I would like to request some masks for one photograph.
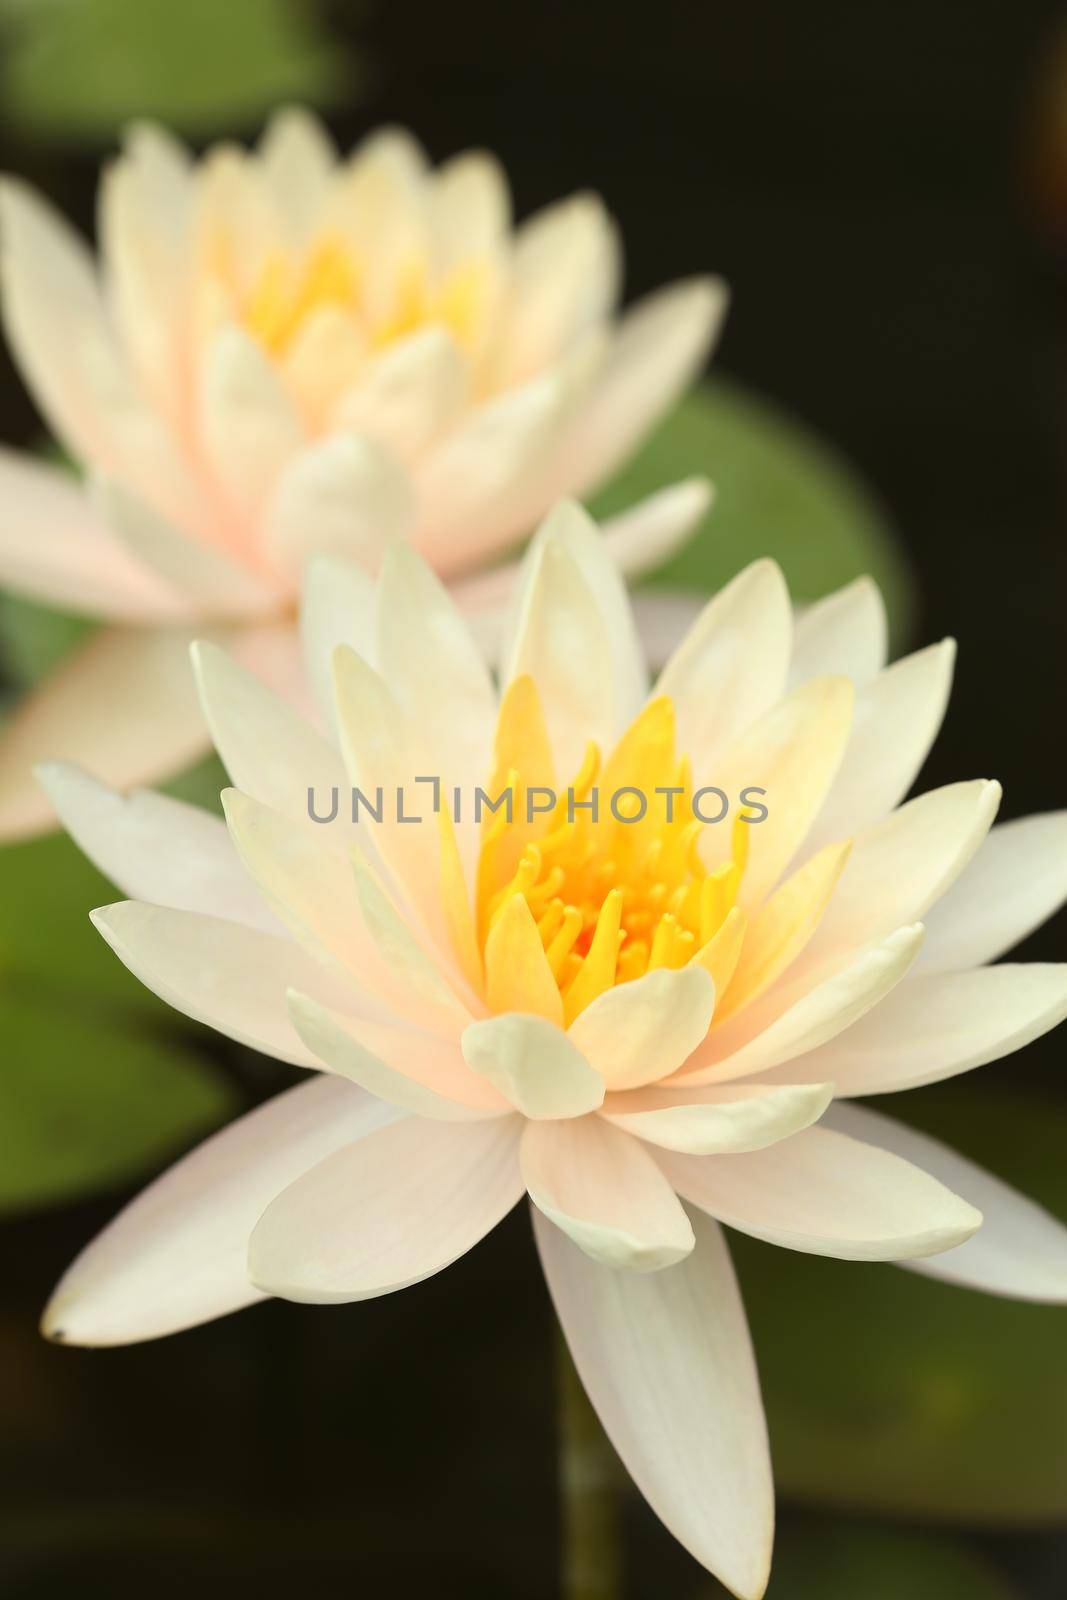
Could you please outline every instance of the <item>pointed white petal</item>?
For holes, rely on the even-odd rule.
[[[655,1082],[678,1070],[707,1035],[714,1006],[714,986],[710,975],[701,966],[692,965],[675,970],[656,969],[635,980],[608,988],[578,1014],[568,1031],[568,1036],[603,1079],[609,1090],[624,1090]]]
[[[288,998],[289,1012],[299,1036],[319,1060],[335,1072],[349,1078],[373,1094],[419,1116],[443,1120],[467,1120],[510,1114],[512,1107],[489,1083],[469,1070],[456,1041],[444,1039],[406,1023],[379,1023],[337,1013],[306,995],[291,990]]]
[[[657,683],[655,693],[672,696],[676,704],[679,748],[690,754],[700,777],[714,770],[717,756],[782,697],[788,671],[792,633],[792,611],[784,578],[776,563],[765,559],[751,564],[709,601],[684,639],[672,653]],[[760,776],[745,781],[763,782]]]
[[[408,533],[413,513],[412,486],[406,471],[387,450],[366,435],[346,430],[329,436],[296,454],[279,477],[267,518],[265,549],[280,571],[296,579],[311,557],[325,555],[343,558],[377,574],[386,545]]]
[[[656,1157],[679,1194],[729,1226],[785,1248],[851,1260],[897,1260],[930,1255],[962,1243],[980,1227],[981,1213],[919,1168],[874,1147],[816,1125],[761,1151],[727,1156],[694,1156],[662,1151]]]
[[[580,193],[549,206],[524,222],[515,234],[509,300],[496,341],[493,376],[496,385],[519,384],[559,359],[610,312],[616,298],[621,264],[616,229],[598,196]]]
[[[763,1595],[770,1565],[774,1510],[770,1457],[756,1368],[739,1291],[721,1232],[709,1218],[693,1218],[697,1247],[679,1266],[654,1274],[623,1273],[591,1260],[535,1211],[535,1235],[551,1295],[579,1375],[611,1441],[645,1499],[684,1548],[744,1600],[758,1600]]]
[[[820,926],[788,977],[789,985],[808,986],[813,976],[839,965],[865,944],[885,937],[892,929],[924,917],[972,858],[990,829],[1002,794],[998,783],[979,780],[953,784],[918,796],[855,839],[850,856]]]
[[[790,1067],[790,1077],[800,1072],[833,1080],[838,1097],[851,1097],[916,1088],[948,1078],[1016,1052],[1067,1018],[1067,965],[1031,963],[996,966],[949,974],[918,974],[905,980],[873,1010],[817,1052]]]
[[[471,370],[448,328],[433,323],[389,345],[363,365],[356,382],[346,388],[333,413],[333,425],[370,436],[402,462],[411,463],[457,418],[470,395]]]
[[[589,1256],[615,1269],[652,1273],[676,1264],[693,1250],[694,1238],[690,1222],[667,1180],[641,1143],[592,1115],[563,1122],[527,1122],[522,1134],[520,1160],[523,1178],[533,1203]]]
[[[350,561],[328,556],[311,558],[305,570],[300,617],[300,627],[305,669],[322,725],[332,731],[336,726],[333,682],[333,654],[338,645],[345,644],[371,664],[375,666],[375,620],[377,585],[369,573]]]
[[[214,743],[234,785],[253,798],[310,827],[314,826],[322,844],[342,844],[355,836],[351,827],[347,775],[338,753],[295,709],[228,653],[210,642],[199,641],[193,646],[192,659],[204,715]],[[316,825],[309,820],[309,790],[318,816],[329,815],[333,790],[338,794],[338,815],[335,823]]]
[[[957,970],[991,962],[1018,943],[1055,912],[1067,897],[1067,810],[1022,818],[998,825],[989,832],[972,862],[926,916],[927,940],[919,963],[927,971]]]
[[[322,1066],[293,1030],[286,1006],[286,991],[293,986],[308,991],[328,1004],[359,1007],[359,992],[351,993],[293,941],[216,917],[128,900],[92,911],[92,922],[125,966],[153,993],[186,1016],[271,1057],[302,1067]]]
[[[862,1106],[834,1106],[826,1118],[829,1126],[917,1164],[982,1211],[983,1223],[976,1235],[957,1247],[926,1260],[907,1263],[913,1270],[954,1283],[1013,1298],[1059,1304],[1067,1303],[1067,1227],[1044,1209],[937,1140]]]
[[[950,693],[956,643],[950,639],[899,660],[876,676],[856,697],[852,730],[845,755],[826,802],[805,844],[806,854],[831,841],[851,836],[878,823],[902,800],[912,785],[941,726]]]
[[[877,585],[868,577],[861,577],[826,597],[804,608],[796,622],[790,684],[796,684],[824,674],[845,675],[859,688],[880,672],[887,662],[888,628],[884,603]]]
[[[259,1216],[271,1200],[317,1161],[392,1121],[399,1113],[343,1080],[320,1076],[272,1099],[198,1147],[147,1188],[82,1252],[58,1285],[43,1318],[43,1332],[56,1341],[89,1346],[109,1346],[160,1337],[232,1312],[263,1297],[247,1276],[247,1243]]]
[[[331,137],[319,117],[303,107],[286,107],[273,114],[260,141],[257,152],[264,180],[292,246],[299,249],[305,245],[321,215],[337,156]]]
[[[655,492],[622,513],[606,520],[602,526],[602,537],[611,559],[627,578],[634,578],[666,562],[687,540],[714,502],[714,488],[706,478],[692,477]]]
[[[505,683],[525,673],[533,678],[540,695],[557,770],[570,776],[578,771],[590,738],[596,740],[602,749],[610,745],[620,725],[607,620],[597,598],[574,558],[555,540],[545,540],[535,554],[528,577],[518,597],[517,626],[504,673]]]
[[[461,1041],[464,1058],[473,1071],[488,1080],[528,1119],[574,1118],[596,1109],[604,1099],[604,1082],[560,1028],[538,1016],[508,1013],[472,1023],[464,1032]]]
[[[417,554],[406,544],[395,544],[386,554],[378,594],[375,658],[385,680],[414,725],[425,730],[428,747],[433,753],[432,775],[471,787],[487,780],[493,733],[496,721],[496,697],[487,666],[466,625],[443,586]]]
[[[50,761],[39,766],[36,773],[62,824],[89,859],[130,899],[219,917],[278,934],[281,928],[244,870],[221,818],[199,808],[145,789],[122,795],[75,765]]]
[[[624,315],[592,394],[569,437],[559,469],[562,492],[581,495],[606,479],[632,452],[699,374],[714,344],[726,310],[728,297],[722,280],[705,278],[678,282],[645,297]]]
[[[625,1132],[664,1148],[692,1154],[728,1154],[762,1149],[817,1122],[833,1098],[834,1085],[807,1081],[794,1084],[729,1084],[705,1087],[649,1087],[607,1096],[601,1115]]]
[[[304,429],[275,364],[251,335],[232,324],[217,333],[203,360],[199,401],[199,437],[213,472],[227,492],[238,516],[258,517],[285,462],[297,452],[303,442]]]
[[[336,1303],[371,1298],[403,1288],[435,1274],[467,1252],[505,1216],[523,1193],[516,1152],[519,1128],[517,1118],[448,1124],[408,1117],[335,1154],[305,1174],[268,1205],[253,1232],[249,1248],[249,1275],[257,1286],[284,1298],[309,1303]]]
[[[799,989],[793,998],[773,991],[711,1033],[706,1046],[701,1047],[673,1082],[682,1085],[723,1082],[768,1070],[805,1055],[842,1032],[880,1002],[898,984],[916,958],[922,942],[922,924],[904,926],[812,987]]]

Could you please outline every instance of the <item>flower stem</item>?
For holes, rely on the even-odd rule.
[[[617,1460],[583,1388],[561,1333],[557,1330],[557,1406],[559,1425],[558,1468],[561,1509],[561,1600],[618,1600],[622,1593],[619,1536],[619,1470]]]

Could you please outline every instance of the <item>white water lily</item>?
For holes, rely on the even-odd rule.
[[[120,785],[156,781],[202,753],[205,736],[186,662],[189,638],[212,625],[264,680],[291,691],[297,678],[292,621],[302,568],[311,553],[342,555],[377,573],[387,543],[407,539],[488,623],[507,582],[486,572],[561,494],[588,492],[625,460],[701,368],[720,322],[726,295],[718,279],[690,279],[653,294],[617,317],[622,258],[616,227],[598,197],[580,193],[513,226],[505,174],[491,155],[470,151],[433,170],[409,133],[381,129],[342,160],[313,116],[290,110],[275,117],[256,151],[217,145],[196,163],[163,129],[139,124],[101,180],[98,210],[99,261],[45,201],[16,179],[0,186],[2,303],[8,341],[27,386],[82,479],[14,451],[0,451],[0,585],[108,624],[76,659],[25,701],[0,743],[0,836],[28,834],[53,821],[29,772],[35,760],[63,755]],[[699,478],[662,489],[604,532],[627,571],[653,566],[690,532],[708,504],[709,486]]]
[[[541,1262],[575,1365],[609,1436],[653,1509],[690,1553],[746,1600],[764,1593],[774,1525],[772,1479],[757,1373],[721,1224],[792,1249],[858,1260],[890,1260],[997,1293],[1067,1302],[1067,1229],[949,1149],[851,1101],[946,1078],[1023,1046],[1067,1013],[1067,968],[1040,964],[989,966],[1067,895],[1067,813],[992,826],[1000,791],[989,781],[956,783],[902,803],[936,734],[947,700],[954,652],[942,643],[884,667],[885,626],[876,589],[863,580],[811,608],[796,628],[781,572],[767,560],[749,567],[708,604],[650,692],[625,592],[596,528],[576,505],[553,511],[524,560],[499,690],[447,592],[406,545],[388,550],[379,583],[334,561],[312,569],[302,615],[308,662],[331,737],[320,734],[216,647],[196,652],[203,707],[233,782],[221,820],[148,792],[123,799],[68,765],[43,774],[66,826],[130,899],[93,915],[125,965],[167,1002],[232,1038],[317,1074],[212,1138],[138,1197],[68,1269],[45,1315],[45,1332],[68,1343],[104,1345],[158,1337],[273,1295],[304,1302],[356,1301],[419,1282],[465,1253],[528,1192]],[[381,820],[312,822],[307,799],[356,786],[366,798],[401,790],[410,826],[384,805]],[[703,824],[693,816],[698,793],[763,789],[766,820]],[[651,806],[639,822],[618,821],[606,800],[622,791],[680,796],[671,822]],[[517,802],[475,822],[462,797],[505,784]],[[428,774],[462,801],[429,814]],[[517,803],[542,788],[561,795],[552,810]]]

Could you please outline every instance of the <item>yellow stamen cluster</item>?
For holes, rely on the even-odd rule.
[[[535,689],[528,679],[512,683],[501,711],[493,792],[511,791],[514,802],[511,821],[502,812],[485,819],[478,876],[477,932],[483,949],[496,922],[517,895],[524,900],[532,916],[568,1022],[604,990],[660,967],[677,968],[705,956],[734,908],[746,860],[749,824],[739,817],[733,825],[729,858],[709,872],[700,855],[700,837],[706,826],[693,816],[691,763],[676,755],[674,707],[666,696],[646,705],[603,766],[596,744],[589,744],[581,769],[548,812],[530,819],[524,799],[534,786],[553,787],[548,746]],[[596,784],[598,792],[596,818],[586,804]],[[610,796],[629,790],[637,793],[620,795],[616,813],[609,808]]]
[[[483,261],[469,260],[435,283],[424,258],[413,256],[398,264],[390,293],[372,317],[365,293],[365,275],[356,249],[338,233],[325,233],[300,258],[279,247],[268,252],[252,288],[239,308],[244,325],[274,355],[283,355],[313,312],[334,306],[353,315],[364,325],[368,350],[381,347],[431,322],[448,326],[460,344],[468,346],[475,340],[488,298],[488,267]]]

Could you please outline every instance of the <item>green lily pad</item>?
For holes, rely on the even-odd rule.
[[[6,992],[2,998],[5,1056],[0,1079],[0,1214],[76,1197],[88,1190],[123,1183],[149,1170],[223,1121],[237,1108],[231,1087],[187,1050],[132,1025],[68,1004],[61,993],[25,998]]]
[[[779,1489],[800,1501],[946,1521],[1038,1524],[1067,1517],[1067,1308],[1016,1303],[934,1281],[890,1265],[839,1262],[778,1250],[735,1235],[731,1236],[760,1363]],[[949,1141],[1067,1219],[1067,1112],[1053,1101],[963,1086],[896,1097],[888,1110]]]
[[[596,516],[620,513],[644,495],[695,473],[710,477],[717,499],[691,541],[654,575],[654,582],[713,592],[756,557],[771,556],[780,562],[796,600],[815,600],[862,574],[871,573],[883,591],[897,648],[908,638],[914,611],[913,578],[886,513],[873,491],[834,449],[780,407],[719,374],[691,392],[625,468],[591,503]]]
[[[208,0],[71,0],[4,0],[0,13],[5,45],[2,81],[6,117],[36,138],[112,141],[119,124],[136,117],[156,117],[186,135],[206,136],[254,123],[278,103],[293,100],[319,105],[332,104],[343,91],[350,102],[360,79],[350,55],[325,34],[312,7],[289,0]]]

